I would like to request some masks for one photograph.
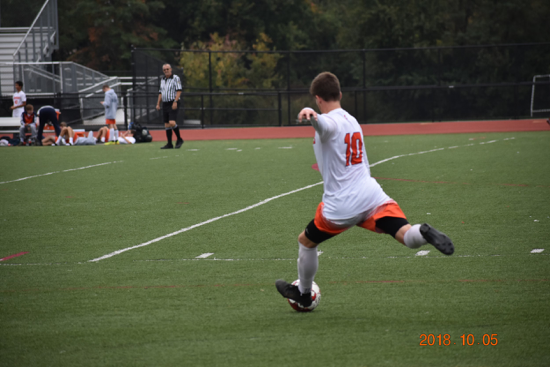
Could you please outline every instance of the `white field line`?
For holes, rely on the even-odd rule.
[[[417,256],[425,256],[429,254],[431,252],[428,250],[421,250],[423,251],[419,251],[414,255]]]
[[[545,249],[534,249],[529,253],[542,253],[544,250]]]
[[[110,164],[122,162],[123,161],[116,161],[112,162],[108,162],[92,165],[76,168],[59,171],[56,171],[43,174],[30,176],[10,181],[0,182],[0,184],[4,184],[16,182],[25,180],[38,177],[46,176],[59,173],[66,172],[81,170],[100,166],[108,165]]]
[[[204,253],[200,255],[194,258],[198,259],[204,259],[214,254],[215,253]]]
[[[292,191],[269,198],[264,200],[260,202],[234,212],[210,219],[206,221],[196,224],[157,238],[147,242],[134,246],[119,250],[118,250],[95,259],[89,260],[89,262],[95,262],[106,259],[124,252],[134,249],[150,245],[151,244],[176,235],[207,224],[217,221],[217,220],[241,213],[265,204],[273,200],[301,191],[317,186],[323,183],[322,180],[321,182],[303,187]]]
[[[210,219],[200,223],[179,230],[138,245],[133,246],[118,250],[94,259],[88,260],[88,262],[97,262],[117,255],[127,251],[146,246],[187,231],[216,221],[224,218],[245,212],[265,204],[273,200],[289,195],[323,184],[323,181],[310,185],[272,197],[234,212]],[[440,151],[449,148],[439,148],[435,149],[413,153],[405,154],[392,157],[370,164],[370,168],[379,164],[402,157],[411,156],[433,152]],[[225,150],[232,150],[238,148],[228,148]],[[476,144],[468,144],[464,146],[472,146]]]

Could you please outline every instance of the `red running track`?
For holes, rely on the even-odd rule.
[[[394,123],[361,125],[365,136],[402,135],[444,134],[465,133],[508,132],[535,131],[550,131],[550,126],[545,119],[530,119],[526,120],[506,120],[484,121],[452,122],[422,123]],[[292,126],[290,127],[270,127],[236,128],[188,129],[180,129],[183,139],[188,141],[201,140],[225,140],[248,139],[272,139],[295,138],[312,138],[315,130],[310,126]],[[154,141],[166,141],[164,130],[150,131]]]

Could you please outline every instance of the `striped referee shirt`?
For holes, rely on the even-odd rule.
[[[162,102],[171,102],[175,100],[177,91],[182,91],[182,86],[180,78],[177,75],[173,74],[169,78],[163,77],[161,80],[159,92],[162,96]]]

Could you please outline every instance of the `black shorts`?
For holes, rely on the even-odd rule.
[[[180,108],[180,101],[176,102],[178,107],[176,110],[172,109],[173,101],[169,102],[163,102],[162,106],[163,120],[164,123],[169,123],[169,121],[177,121],[177,118],[178,112]]]

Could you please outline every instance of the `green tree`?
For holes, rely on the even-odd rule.
[[[177,44],[166,36],[166,31],[161,27],[154,25],[152,21],[153,15],[161,11],[164,7],[163,2],[154,0],[78,0],[71,2],[60,2],[60,18],[62,58],[67,60],[74,61],[98,70],[130,69],[131,45],[138,47],[173,47]]]

